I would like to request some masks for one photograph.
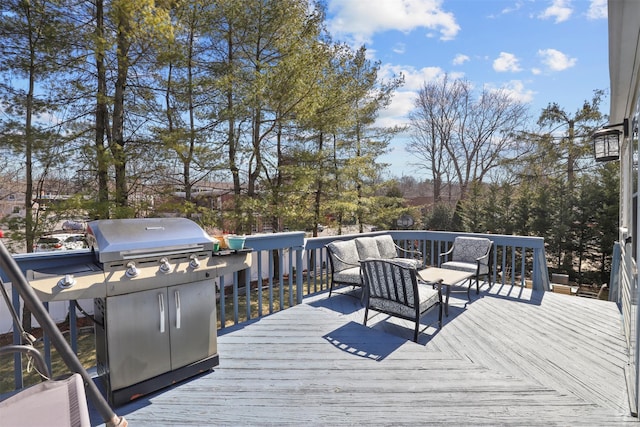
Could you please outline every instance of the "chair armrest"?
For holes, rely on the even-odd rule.
[[[488,258],[492,251],[493,244],[492,240],[486,253],[482,256],[478,258],[477,259],[478,263],[480,263],[480,261],[486,258],[488,259]],[[488,262],[487,263],[488,265]]]
[[[482,260],[486,258],[488,258],[489,254],[491,253],[489,252],[486,253],[486,254],[482,256],[477,258],[476,261],[480,262]]]
[[[453,245],[448,251],[440,254],[440,257],[444,257],[451,254],[453,252],[454,248]]]
[[[24,354],[33,359],[36,369],[43,379],[51,377],[51,375],[42,355],[39,351],[32,346],[28,345],[9,345],[0,347],[0,355],[5,355],[14,353],[18,352]]]
[[[451,254],[453,253],[454,247],[452,246],[448,251],[443,253],[439,254],[439,259],[438,266],[440,266],[440,265],[445,258]]]
[[[331,252],[330,256],[334,257],[339,261],[344,264],[349,265],[355,267],[359,267],[360,265],[360,263],[354,263],[348,262],[339,257],[338,255],[332,252]]]
[[[400,252],[407,254],[417,255],[420,257],[422,257],[422,252],[417,250],[413,250],[405,249],[401,247],[396,244],[396,246],[395,244],[396,250],[402,251]]]

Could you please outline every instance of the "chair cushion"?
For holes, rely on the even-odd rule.
[[[336,254],[344,263],[332,256],[332,258],[334,273],[357,266],[359,262],[358,254],[356,244],[354,240],[349,240],[345,241],[334,241],[326,245],[330,250],[330,255]]]
[[[466,262],[450,261],[441,264],[441,268],[449,269],[453,270],[464,271],[475,273],[478,267],[477,262]],[[480,266],[480,271],[477,273],[481,275],[488,274],[489,269],[488,265],[482,264]]]
[[[418,283],[418,289],[420,305],[420,313],[424,312],[434,305],[439,302],[439,297],[438,290],[431,285],[427,284]]]
[[[371,308],[380,310],[388,313],[392,313],[409,318],[415,317],[415,306],[411,303],[407,305],[391,300],[383,298],[377,298],[371,297],[369,304]],[[423,284],[418,284],[419,304],[419,309],[421,314],[428,310],[439,302],[438,290],[429,285]]]
[[[374,239],[379,253],[380,258],[388,259],[392,259],[398,256],[395,243],[390,235],[387,234],[374,237],[371,239]]]
[[[395,262],[401,262],[405,264],[406,266],[411,267],[418,269],[422,268],[422,264],[420,260],[416,259],[398,257],[391,259]]]
[[[477,263],[477,259],[485,255],[488,251],[491,245],[491,240],[486,238],[466,237],[456,237],[454,241],[452,258],[451,261],[467,263]]]
[[[355,242],[359,259],[360,260],[373,259],[377,259],[382,258],[378,250],[378,246],[374,237],[361,237],[355,239]]]
[[[361,286],[360,267],[353,267],[346,269],[342,270],[333,274],[333,278],[334,282],[343,283],[348,283]]]

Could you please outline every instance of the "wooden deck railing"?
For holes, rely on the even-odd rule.
[[[240,324],[300,303],[305,295],[314,294],[328,289],[328,262],[325,245],[334,240],[354,239],[364,234],[360,234],[307,238],[302,231],[247,236],[246,246],[253,249],[251,268],[228,276],[216,278],[220,291],[218,306],[219,328]],[[495,242],[492,256],[494,284],[525,286],[530,285],[536,290],[550,290],[543,238],[484,234],[475,236],[489,237]],[[456,236],[474,234],[431,231],[408,231],[389,231],[398,245],[407,249],[416,249],[422,252],[422,262],[424,266],[437,266],[439,254],[447,251]],[[93,262],[89,250],[14,255],[22,271],[55,267],[61,271],[73,266]],[[74,351],[78,352],[78,340],[77,313],[74,304],[59,302],[51,304],[50,310],[64,313],[63,318],[68,317],[70,342]],[[21,360],[18,355],[14,360],[14,388],[23,388],[23,372]],[[47,364],[52,367],[51,345],[44,336],[44,353]],[[20,313],[21,302],[17,291],[13,290],[12,301],[14,308]],[[20,337],[14,326],[13,343],[20,343]],[[1,270],[0,275],[6,284],[7,278]],[[372,232],[364,235],[377,235],[386,232]]]

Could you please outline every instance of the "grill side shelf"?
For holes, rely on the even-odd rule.
[[[213,256],[227,256],[231,255],[244,254],[251,253],[253,249],[249,248],[243,248],[245,249],[237,250],[225,249],[217,251],[218,252],[213,252]]]

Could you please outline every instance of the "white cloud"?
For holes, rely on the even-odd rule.
[[[509,94],[512,99],[524,103],[529,103],[533,100],[535,93],[534,91],[525,88],[525,86],[523,82],[519,80],[513,80],[503,84],[501,89]]]
[[[438,32],[441,40],[452,40],[460,30],[453,14],[441,9],[442,0],[394,0],[376,1],[374,6],[372,2],[361,0],[329,0],[328,8],[329,14],[332,18],[328,23],[328,27],[332,35],[339,40],[347,39],[357,45],[367,44],[375,33],[393,30],[408,32],[420,28]]]
[[[397,43],[393,48],[393,52],[399,54],[404,54],[406,49],[406,45],[403,43]]]
[[[403,75],[405,79],[405,83],[400,89],[400,91],[417,91],[422,87],[424,82],[432,81],[442,77],[445,73],[444,70],[439,67],[426,67],[418,69],[412,66],[405,66],[386,64],[382,64],[378,75],[385,80],[391,79],[394,76]]]
[[[587,13],[587,18],[591,20],[606,19],[608,16],[607,0],[591,0],[590,6]]]
[[[382,80],[387,80],[402,74],[405,79],[405,84],[396,91],[389,106],[384,110],[381,111],[376,121],[376,126],[403,126],[409,123],[408,115],[414,109],[414,102],[417,96],[417,92],[422,88],[425,82],[430,82],[443,78],[445,74],[444,70],[438,67],[426,67],[418,69],[414,67],[397,65],[383,64],[380,69],[379,76]],[[459,73],[449,73],[450,78],[461,78],[464,76]]]
[[[514,5],[506,7],[501,11],[501,14],[509,14],[516,11],[520,10],[522,8],[523,4],[521,1],[519,1],[514,4]]]
[[[544,49],[538,51],[538,56],[540,56],[542,63],[546,65],[551,71],[563,71],[574,66],[578,60],[575,58],[571,58],[565,54],[555,49]]]
[[[414,108],[414,101],[416,97],[416,93],[412,91],[398,91],[395,92],[391,102],[387,107],[379,113],[375,125],[382,127],[403,126],[409,123],[408,118],[409,114]]]
[[[465,63],[466,62],[470,61],[470,57],[466,55],[462,54],[457,54],[453,60],[453,62],[452,60],[453,65],[461,65]]]
[[[555,23],[559,23],[568,20],[573,12],[573,10],[570,5],[570,0],[553,0],[552,4],[538,16],[543,19],[548,19],[550,18],[555,19]]]
[[[515,55],[510,53],[505,52],[501,52],[498,58],[494,60],[493,65],[493,69],[497,72],[518,72],[522,70],[519,64],[519,61]]]
[[[542,72],[542,70],[536,67],[537,68],[532,68],[531,70],[532,74],[536,75],[540,75]]]

